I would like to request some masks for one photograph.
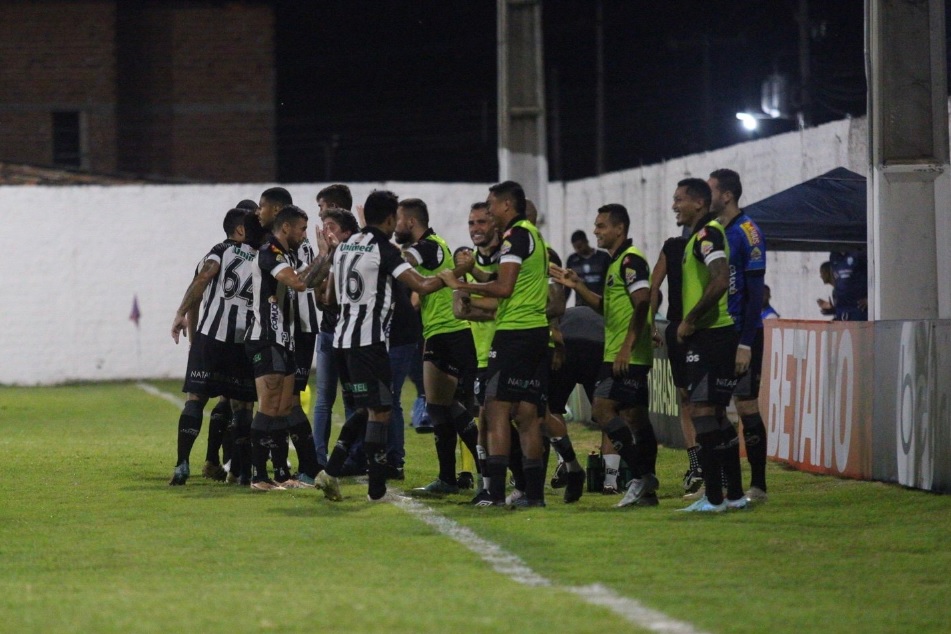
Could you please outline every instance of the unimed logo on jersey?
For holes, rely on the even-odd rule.
[[[768,455],[794,464],[803,470],[863,477],[868,477],[870,448],[861,431],[865,418],[871,414],[872,350],[865,343],[865,334],[872,332],[840,325],[802,323],[792,327],[770,326],[767,333],[764,360],[764,381],[768,381],[768,389],[761,389],[761,410],[765,412],[768,431]]]

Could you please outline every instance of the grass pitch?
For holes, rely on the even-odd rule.
[[[368,505],[364,485],[346,480],[343,503],[331,504],[316,490],[255,494],[193,475],[186,487],[167,487],[175,456],[176,407],[127,383],[40,388],[0,388],[0,629],[13,632],[552,632],[638,631],[626,620],[606,608],[588,604],[566,588],[600,584],[700,630],[719,632],[945,632],[951,622],[948,571],[951,567],[951,498],[887,485],[813,476],[769,465],[770,501],[760,508],[713,517],[678,514],[684,453],[662,449],[659,460],[661,507],[630,510],[612,508],[617,499],[587,493],[577,505],[562,505],[559,491],[549,491],[549,508],[517,513],[467,507],[468,494],[424,501],[431,509],[518,556],[552,586],[527,587],[497,572],[475,554],[394,505]],[[406,490],[429,482],[437,471],[431,437],[407,432]],[[571,431],[579,456],[596,446],[597,435],[573,424]],[[193,452],[193,474],[199,471],[206,440],[203,432]],[[179,383],[155,382],[156,387],[177,394]]]

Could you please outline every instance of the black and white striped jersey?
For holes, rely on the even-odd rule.
[[[286,268],[296,269],[298,265],[296,255],[286,250],[274,237],[269,235],[267,240],[259,249],[256,261],[252,267],[253,322],[247,333],[246,341],[263,341],[282,346],[290,350],[294,350],[294,324],[296,317],[296,292],[276,280],[276,275]]]
[[[334,348],[355,348],[385,342],[394,301],[393,292],[394,279],[412,267],[404,261],[398,248],[389,242],[385,234],[374,227],[367,227],[338,246],[334,254],[333,271],[335,290],[340,312],[334,335]]]
[[[196,331],[216,340],[229,343],[243,343],[252,311],[251,278],[256,251],[250,247],[231,240],[226,240],[213,247],[198,266],[199,270],[206,261],[216,261],[220,266],[218,274],[206,287],[203,296],[202,311]]]
[[[312,333],[319,333],[320,316],[316,304],[316,290],[309,287],[306,291],[297,293],[297,321],[296,326],[301,332]],[[299,268],[303,269],[312,264],[316,256],[309,239],[305,238],[303,242],[297,251],[297,257],[299,264]]]

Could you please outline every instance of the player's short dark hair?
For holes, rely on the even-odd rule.
[[[408,198],[399,202],[399,207],[403,209],[418,221],[428,227],[429,225],[429,217],[428,208],[425,202],[418,198]]]
[[[610,221],[615,225],[619,224],[623,225],[625,234],[628,233],[630,225],[630,217],[626,207],[620,204],[612,203],[600,207],[597,212],[599,214],[608,214]]]
[[[237,228],[243,226],[248,212],[248,210],[241,208],[233,208],[226,213],[223,222],[223,229],[225,233],[229,237],[233,235]]]
[[[330,219],[337,223],[343,231],[346,231],[352,234],[359,232],[359,226],[355,217],[350,211],[335,207],[331,207],[322,212],[320,216],[322,220]]]
[[[375,190],[367,197],[364,207],[364,216],[365,220],[368,225],[379,225],[383,223],[390,217],[395,215],[399,204],[399,200],[396,194],[391,191],[385,190]]]
[[[470,211],[480,210],[488,212],[488,204],[484,201],[473,202],[470,207]]]
[[[709,207],[711,203],[712,193],[709,184],[702,179],[696,178],[687,178],[678,182],[678,188],[684,188],[689,197],[702,200],[705,207]]]
[[[331,206],[346,210],[352,210],[352,193],[347,185],[338,183],[329,185],[320,190],[315,197],[317,201],[322,199]]]
[[[243,199],[234,207],[238,209],[243,209],[249,211],[256,211],[259,207],[258,203],[252,200],[248,199]]]
[[[526,198],[524,190],[519,183],[512,181],[505,181],[494,185],[489,188],[490,193],[494,195],[498,198],[506,198],[512,201],[515,207],[518,216],[524,218],[526,215]]]
[[[308,215],[303,210],[296,206],[292,205],[287,205],[278,213],[275,219],[273,227],[277,228],[281,227],[284,223],[292,223],[298,220],[308,221]]]
[[[472,252],[473,251],[472,247],[464,245],[457,247],[453,252],[453,257],[454,257],[461,252],[466,251]]]
[[[732,193],[735,201],[738,202],[742,194],[742,187],[739,174],[733,170],[725,168],[721,168],[710,173],[710,178],[716,179],[718,184],[719,191],[728,191]]]
[[[572,244],[579,241],[583,241],[587,242],[588,240],[586,234],[583,230],[577,230],[572,233],[570,240]]]
[[[292,205],[293,201],[289,192],[284,187],[274,187],[266,190],[261,194],[261,198],[266,199],[273,203],[284,206]]]
[[[820,273],[825,273],[831,275],[832,268],[830,261],[826,261],[820,264]]]

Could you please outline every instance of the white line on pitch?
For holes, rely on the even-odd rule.
[[[663,613],[646,607],[636,600],[619,595],[611,589],[599,584],[577,587],[556,586],[551,581],[535,572],[517,556],[508,552],[498,545],[477,535],[474,531],[438,513],[430,507],[414,499],[398,495],[390,495],[389,501],[433,528],[467,548],[492,566],[494,570],[521,584],[532,586],[548,586],[575,594],[589,604],[605,607],[629,622],[652,631],[676,634],[702,634],[700,630],[688,623],[677,620]]]

